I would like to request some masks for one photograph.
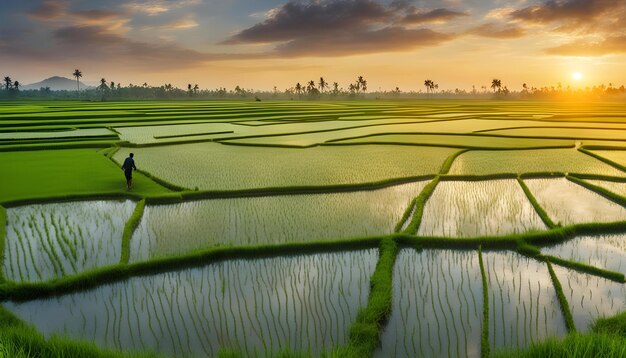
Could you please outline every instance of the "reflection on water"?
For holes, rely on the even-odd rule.
[[[377,260],[376,249],[356,252],[337,253],[251,260],[236,260],[212,264],[205,267],[134,278],[80,293],[22,303],[6,302],[5,306],[27,322],[34,324],[43,334],[64,333],[71,337],[92,340],[103,346],[125,349],[146,349],[177,356],[215,356],[220,349],[229,348],[240,350],[247,355],[264,355],[288,348],[293,351],[317,353],[346,342],[349,326],[355,317],[357,310],[366,304],[369,291],[369,281]]]
[[[482,284],[477,251],[426,250],[419,252],[412,249],[404,249],[399,253],[394,270],[394,285],[392,314],[382,336],[382,346],[376,353],[376,357],[453,357],[464,356],[475,357],[480,356],[481,324],[483,311]]]
[[[607,234],[609,235],[587,236],[582,236],[554,246],[541,249],[542,253],[559,257],[569,260],[585,263],[589,265],[626,274],[626,235],[622,234]]]
[[[443,181],[438,184],[433,194],[425,206],[423,220],[418,231],[418,235],[427,236],[467,237],[506,235],[514,233],[522,233],[532,230],[544,230],[545,226],[516,180],[490,180],[488,181]]]
[[[626,308],[626,285],[607,280],[596,276],[582,273],[553,265],[555,272],[561,283],[565,296],[569,303],[576,327],[578,331],[589,331],[591,325],[596,318],[610,316],[623,312]]]
[[[533,179],[525,180],[525,182],[539,203],[546,211],[553,221],[566,225],[579,223],[598,222],[610,222],[626,220],[626,209],[619,205],[595,193],[564,178],[557,179]]]
[[[416,182],[370,191],[306,195],[293,195],[266,197],[210,200],[146,207],[144,216],[131,241],[131,261],[141,261],[155,257],[181,254],[197,249],[220,245],[257,245],[293,242],[309,242],[319,240],[371,236],[391,233],[412,199],[420,193],[426,182]]]
[[[18,281],[40,281],[78,273],[89,269],[118,263],[120,259],[122,234],[126,223],[136,205],[130,201],[121,202],[103,201],[89,201],[53,204],[33,205],[7,209],[7,232],[5,243],[4,273],[8,279]]]
[[[534,342],[542,341],[550,336],[561,336],[567,333],[564,319],[562,315],[557,297],[546,264],[520,255],[512,252],[487,252],[483,254],[488,283],[490,307],[489,312],[489,321],[490,345],[495,348],[507,348],[524,347]]]

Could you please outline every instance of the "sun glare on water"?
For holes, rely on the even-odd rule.
[[[583,77],[582,73],[578,72],[574,72],[573,74],[572,72],[572,79],[576,81],[580,81]]]

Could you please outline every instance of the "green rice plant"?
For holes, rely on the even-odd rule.
[[[626,204],[626,199],[622,195],[618,195],[611,191],[587,181],[568,175],[567,178],[568,180],[596,193],[602,196],[607,199],[612,201],[620,205],[625,206]],[[610,186],[615,188],[619,190],[619,184],[615,182],[608,182]]]
[[[246,138],[273,138],[296,133],[322,133],[345,129],[379,126],[385,127],[394,124],[401,124],[405,122],[415,122],[415,118],[401,119],[394,118],[393,121],[377,119],[364,119],[356,121],[333,120],[319,121],[300,121],[279,122],[272,125],[257,126],[241,125],[240,123],[228,122],[198,123],[167,125],[157,125],[130,127],[119,127],[115,129],[121,134],[122,140],[137,144],[155,144],[162,143],[162,139],[183,138],[187,136],[199,136],[206,140],[236,138],[241,138],[244,142]],[[309,118],[305,116],[299,116],[300,119]]]
[[[621,150],[596,150],[592,151],[581,148],[580,147],[579,151],[601,161],[610,165],[618,169],[623,172],[626,171],[626,159],[625,151]]]
[[[596,319],[592,326],[593,332],[604,334],[619,335],[626,339],[626,311],[615,316],[607,317],[603,317]]]
[[[0,202],[16,202],[22,200],[53,198],[76,195],[98,195],[157,194],[168,191],[139,173],[134,175],[134,186],[131,192],[127,191],[124,176],[119,167],[93,149],[69,149],[67,150],[46,150],[11,152],[0,152],[0,161],[3,165],[3,169],[13,174],[0,176]]]
[[[482,248],[480,245],[478,250],[479,260],[479,264],[481,276],[482,286],[483,312],[481,332],[481,357],[485,358],[490,357],[489,329],[489,321],[490,313],[489,306],[489,297],[488,282],[483,259],[482,252]]]
[[[384,134],[376,134],[339,140],[330,142],[333,144],[355,145],[356,144],[387,144],[410,145],[433,145],[462,148],[481,149],[491,148],[504,150],[509,149],[525,148],[527,149],[534,148],[536,149],[548,147],[573,147],[574,142],[570,140],[535,139],[531,138],[510,138],[494,136],[477,135],[474,133],[463,133],[446,135],[442,134],[416,133],[386,133]]]
[[[88,128],[84,129],[77,129],[65,131],[50,131],[46,132],[42,131],[28,132],[24,131],[0,132],[0,144],[7,141],[37,139],[35,140],[46,139],[55,139],[60,138],[73,139],[88,138],[107,137],[115,135],[111,131],[105,128]]]
[[[607,280],[607,279],[561,267],[553,265],[554,272],[556,276],[562,284],[562,291],[569,305],[575,326],[579,332],[589,332],[595,319],[610,316],[622,312],[626,306],[626,285],[622,282],[620,283]],[[548,259],[555,264],[561,264],[550,257]]]
[[[460,155],[468,151],[466,150],[461,150],[449,156],[444,163],[439,173],[440,174],[445,175],[443,174],[448,174],[452,165],[453,165],[455,159]]]
[[[612,202],[593,192],[571,182],[564,178],[559,179],[529,179],[524,181],[540,205],[548,214],[552,218],[562,224],[569,225],[567,224],[602,222],[614,222],[626,220],[626,209],[616,203]]]
[[[548,255],[542,255],[543,258],[549,260],[554,263],[559,265],[565,267],[584,273],[592,274],[615,282],[622,283],[626,282],[624,273],[612,271],[600,268],[583,263],[575,261],[563,259],[559,257]]]
[[[203,143],[144,148],[139,151],[123,148],[113,156],[120,163],[131,150],[135,152],[138,167],[161,179],[179,186],[215,191],[260,188],[289,187],[368,183],[386,180],[436,174],[447,157],[454,152],[454,149],[395,146],[320,147],[304,149],[267,148],[223,145],[215,143]]]
[[[537,201],[537,200],[521,177],[518,176],[517,180],[524,193],[530,202],[541,219],[548,228],[556,228],[557,226],[552,220],[546,212]]]
[[[378,357],[403,356],[407,357],[464,356],[476,356],[480,354],[481,321],[483,309],[483,301],[479,258],[476,251],[425,250],[403,249],[399,251],[393,272],[393,303],[390,316],[381,337],[381,345],[374,355]]]
[[[563,315],[568,332],[571,333],[576,332],[576,327],[571,313],[569,304],[564,294],[561,283],[556,275],[552,266],[548,259],[546,262],[550,275],[553,284],[556,292]]]
[[[302,242],[391,234],[409,202],[423,189],[427,182],[414,182],[377,190],[307,195],[293,195],[207,200],[168,205],[148,206],[130,244],[130,259],[134,262],[153,258],[180,254],[213,246],[232,246]]]
[[[556,336],[565,335],[567,331],[556,292],[553,286],[547,266],[544,262],[524,257],[512,252],[482,252],[489,288],[489,315],[490,348],[494,350],[509,347],[521,348],[542,340],[549,336]]]
[[[118,202],[92,201],[57,204],[45,204],[14,208],[7,210],[7,232],[3,247],[6,256],[2,266],[6,279],[16,281],[35,281],[48,280],[69,274],[73,274],[118,262],[122,245],[120,240],[126,219],[131,215],[132,202]]]
[[[615,140],[617,145],[621,141],[626,140],[626,132],[624,132],[625,127],[621,126],[617,128],[603,128],[595,126],[597,127],[577,128],[569,128],[559,127],[551,128],[547,127],[529,128],[505,129],[489,131],[490,134],[495,134],[527,138],[531,137],[540,138],[579,139],[593,139],[606,141],[611,140]]]
[[[162,356],[154,353],[122,352],[111,350],[102,350],[92,343],[86,340],[82,341],[78,341],[55,335],[49,337],[45,337],[34,329],[30,327],[20,326],[4,328],[0,330],[0,356],[5,357],[19,358],[24,357],[66,357],[89,358],[104,357],[111,358],[139,358],[158,357]]]
[[[512,234],[517,234],[545,229],[544,225],[531,204],[527,201],[523,191],[515,180],[507,180],[471,181],[443,181],[439,183],[424,207],[424,214],[417,235],[422,236],[460,237],[498,236]]]
[[[130,242],[134,233],[142,218],[145,206],[145,199],[138,202],[133,212],[130,217],[126,223],[122,237],[122,242],[120,264],[126,264],[129,262],[130,252]]]
[[[582,154],[574,149],[543,149],[539,150],[479,151],[469,151],[458,157],[452,166],[450,173],[454,175],[481,175],[501,173],[506,172],[522,173],[545,172],[598,174],[618,176],[625,176],[622,172],[606,164]]]
[[[311,147],[318,144],[339,142],[346,138],[364,137],[378,134],[414,132],[432,132],[439,134],[454,132],[459,132],[460,127],[457,121],[446,121],[438,120],[426,121],[423,120],[411,123],[397,123],[394,121],[387,121],[384,123],[377,123],[365,124],[364,121],[360,124],[342,128],[318,129],[308,131],[285,133],[259,134],[227,138],[223,138],[219,141],[227,142],[231,144],[245,145]]]
[[[495,354],[494,357],[499,358],[510,358],[517,357],[521,358],[542,357],[565,358],[581,358],[594,357],[613,358],[624,357],[626,354],[626,339],[614,335],[598,334],[570,334],[562,340],[554,338],[549,338],[544,341],[536,343],[526,349],[522,350],[506,349]]]
[[[0,205],[0,263],[4,264],[5,258],[5,250],[6,230],[6,224],[7,220],[6,213],[6,209]],[[0,273],[0,282],[5,281],[4,269]]]
[[[420,193],[415,199],[415,208],[410,219],[410,220],[402,232],[404,234],[415,234],[418,230],[420,226],[424,212],[424,208],[428,199],[432,194],[440,180],[440,176],[436,176],[433,180],[424,187]]]
[[[394,232],[397,233],[403,231],[406,227],[410,221],[409,220],[414,214],[416,207],[417,198],[414,198],[409,204],[403,214],[399,221],[394,229]]]
[[[92,340],[102,347],[117,349],[149,350],[177,356],[214,356],[223,348],[237,349],[247,356],[261,355],[266,356],[286,349],[316,355],[331,347],[344,344],[348,338],[350,323],[356,318],[358,308],[367,304],[368,285],[367,280],[374,271],[377,251],[371,249],[359,251],[258,259],[224,261],[196,268],[161,273],[156,275],[136,277],[90,290],[47,299],[5,303],[6,308],[47,336],[57,333],[63,333],[73,338]]]
[[[348,342],[344,346],[333,351],[333,355],[345,357],[356,357],[371,356],[378,347],[380,339],[382,326],[389,316],[391,312],[392,308],[393,285],[392,284],[394,263],[396,259],[398,249],[396,243],[390,239],[384,239],[380,241],[379,256],[375,270],[371,276],[369,287],[370,291],[366,307],[359,310],[355,320],[351,323]]]
[[[542,248],[542,252],[546,255],[555,256],[566,260],[578,262],[603,269],[626,274],[626,239],[624,234],[604,234],[606,235],[584,236],[579,236],[566,242],[560,243],[554,246]]]

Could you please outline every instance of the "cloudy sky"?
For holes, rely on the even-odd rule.
[[[203,88],[242,86],[246,88],[269,89],[276,85],[279,89],[322,76],[330,82],[337,81],[344,87],[358,75],[365,75],[371,90],[399,88],[403,90],[420,89],[424,79],[429,78],[448,89],[486,86],[493,78],[499,78],[510,88],[519,89],[523,82],[533,86],[554,85],[558,82],[578,87],[603,83],[626,84],[626,0],[305,0],[24,0],[0,0],[0,76],[9,75],[23,83],[34,82],[53,75],[70,76],[75,67],[83,70],[85,82],[95,82],[104,77],[109,81],[127,83],[174,84],[180,86],[196,82]],[[582,80],[573,80],[572,73],[582,73]]]

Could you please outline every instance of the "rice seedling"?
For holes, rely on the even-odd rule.
[[[423,218],[417,234],[423,236],[470,237],[487,236],[494,236],[523,233],[529,231],[546,229],[541,219],[527,199],[524,193],[516,181],[510,180],[470,181],[440,181],[433,194],[426,203]]]
[[[91,340],[104,347],[120,349],[142,349],[153,350],[173,356],[215,356],[221,349],[234,349],[248,356],[266,356],[282,350],[305,352],[316,355],[327,349],[344,343],[347,338],[349,325],[355,317],[357,310],[367,302],[368,280],[374,269],[377,257],[375,250],[340,253],[220,262],[203,267],[134,278],[88,291],[47,299],[20,303],[10,302],[4,303],[6,308],[35,327],[46,336],[61,332],[71,337]]]
[[[392,313],[381,337],[381,346],[374,356],[379,357],[444,357],[479,356],[481,349],[481,328],[483,305],[481,275],[478,262],[478,252],[472,251],[425,250],[419,252],[412,249],[404,249],[399,252],[394,269],[393,278],[393,304]]]
[[[617,182],[605,180],[591,180],[587,179],[586,181],[593,185],[595,185],[606,189],[618,195],[626,197],[626,182]]]
[[[470,151],[458,157],[451,169],[450,174],[461,175],[484,175],[502,173],[518,173],[516,174],[547,172],[598,174],[616,176],[624,176],[624,173],[604,163],[577,151],[573,149],[556,149],[493,151]]]
[[[134,207],[134,203],[128,201],[122,202],[92,201],[55,204],[41,204],[7,209],[7,231],[5,241],[3,271],[6,279],[23,282],[42,281],[82,272],[91,269],[119,262],[124,226]]]
[[[445,159],[457,150],[445,148],[411,147],[399,146],[372,146],[318,147],[303,149],[252,147],[225,145],[214,143],[198,143],[181,145],[152,147],[139,150],[123,148],[114,155],[115,160],[122,161],[130,151],[135,152],[138,164],[149,173],[167,181],[184,187],[211,190],[231,190],[257,188],[303,186],[314,186],[338,184],[350,184],[381,181],[393,178],[399,178],[433,174],[437,173]]]
[[[88,128],[84,129],[80,129],[60,131],[40,131],[30,132],[26,131],[14,132],[0,132],[0,143],[10,140],[44,139],[61,138],[70,139],[75,138],[73,139],[84,137],[105,137],[115,135],[113,132],[105,128]]]
[[[492,349],[498,349],[515,347],[521,348],[553,336],[565,335],[567,331],[557,295],[552,283],[546,264],[520,255],[512,252],[483,252],[483,256],[487,273],[489,288],[489,307],[490,311],[489,324],[490,341]]]
[[[491,134],[496,134],[512,136],[531,137],[545,137],[588,139],[595,139],[606,140],[610,139],[619,140],[626,140],[626,134],[624,125],[613,129],[605,129],[597,128],[598,124],[593,128],[529,128],[507,129],[490,131]]]
[[[584,332],[589,331],[593,322],[597,318],[604,317],[616,314],[625,310],[626,304],[626,285],[608,280],[597,276],[582,273],[555,265],[552,266],[562,285],[563,291],[566,298],[569,303],[576,327],[579,331]]]
[[[414,134],[406,133],[408,134],[380,134],[350,139],[345,139],[331,142],[338,144],[357,144],[366,143],[389,144],[426,145],[431,145],[472,148],[512,148],[573,146],[575,141],[565,140],[537,139],[529,138],[510,138],[476,135],[450,135]]]
[[[563,178],[556,179],[529,179],[524,181],[541,206],[542,206],[553,221],[566,225],[580,223],[603,222],[610,222],[626,220],[626,209],[619,205],[603,197],[592,191],[586,189]]]
[[[383,129],[389,124],[409,122],[415,122],[415,119],[409,118],[404,119],[400,118],[381,119],[365,119],[349,121],[345,120],[331,120],[311,122],[296,122],[297,118],[306,120],[307,116],[296,116],[293,121],[277,121],[273,123],[265,121],[259,121],[258,125],[250,125],[250,121],[240,122],[223,122],[168,125],[156,125],[133,127],[116,127],[121,139],[127,141],[138,144],[165,142],[172,141],[174,136],[181,136],[180,140],[186,140],[183,136],[211,132],[225,132],[219,134],[198,136],[198,138],[207,139],[213,139],[251,136],[255,137],[262,136],[289,135],[294,133],[338,130],[355,127],[382,125]]]
[[[555,246],[543,248],[542,253],[562,258],[568,260],[580,262],[607,270],[621,272],[626,274],[626,237],[622,234],[605,234],[607,235],[589,236],[581,236]]]
[[[626,166],[626,151],[622,150],[594,150],[590,152],[601,157],[609,160],[618,164],[623,167],[624,166]],[[618,145],[618,143],[615,144]]]
[[[426,182],[416,182],[370,191],[288,196],[279,196],[209,200],[167,205],[147,206],[143,218],[130,243],[130,261],[141,261],[156,257],[180,254],[194,250],[214,246],[274,244],[294,242],[309,242],[321,240],[370,236],[393,233],[396,224],[413,198],[419,194]]]

